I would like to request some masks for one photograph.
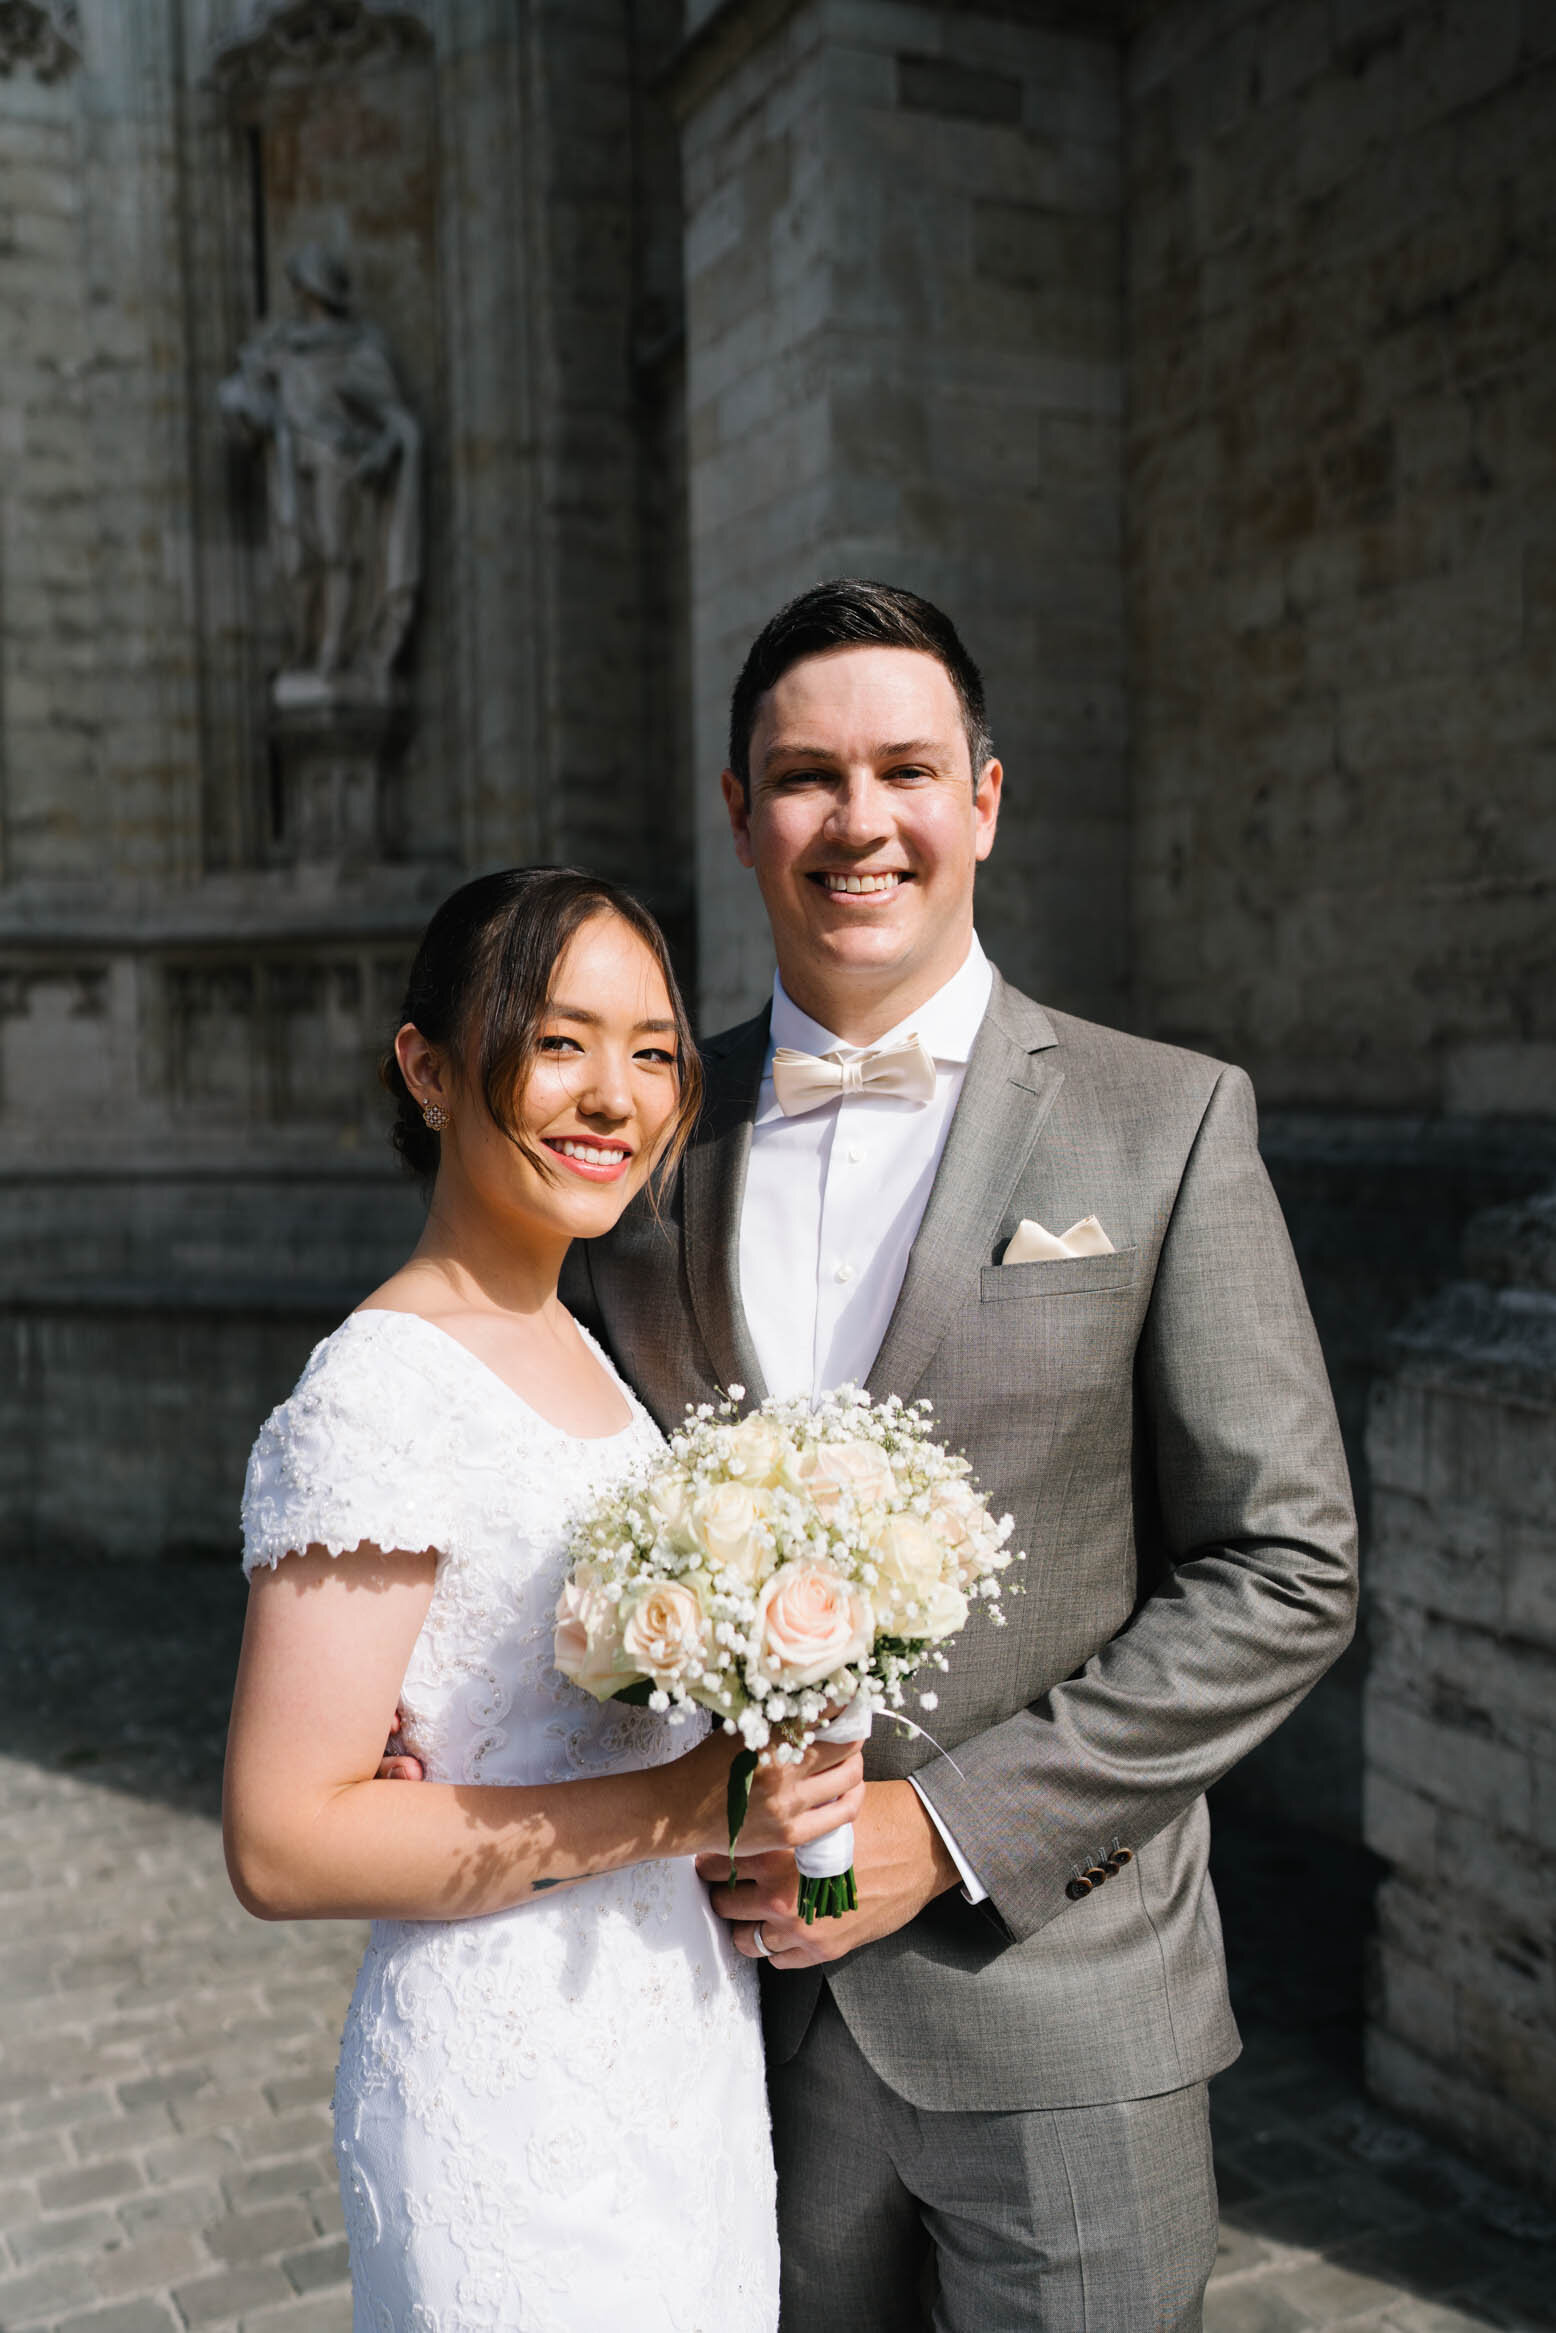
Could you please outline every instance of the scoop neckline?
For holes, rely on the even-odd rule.
[[[410,1322],[427,1331],[464,1360],[536,1423],[563,1440],[588,1447],[604,1447],[623,1439],[639,1425],[639,1407],[619,1377],[609,1366],[596,1340],[575,1320],[574,1325],[599,1360],[603,1372],[614,1381],[629,1407],[629,1418],[623,1426],[606,1435],[586,1435],[573,1432],[543,1414],[474,1352],[437,1324],[414,1312],[379,1306],[363,1306],[352,1312],[342,1326],[362,1320],[400,1320]]]

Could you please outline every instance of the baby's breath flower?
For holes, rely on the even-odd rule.
[[[576,1530],[571,1551],[575,1566],[587,1565],[595,1611],[616,1615],[626,1593],[674,1582],[694,1596],[705,1620],[702,1664],[656,1687],[648,1706],[675,1723],[700,1704],[723,1729],[759,1751],[776,1737],[785,1762],[799,1756],[828,1709],[860,1696],[875,1710],[902,1707],[905,1683],[926,1663],[945,1673],[949,1661],[931,1637],[931,1610],[946,1610],[947,1590],[988,1601],[995,1625],[1003,1625],[996,1574],[1026,1557],[1004,1549],[1015,1525],[1008,1515],[996,1522],[976,1496],[966,1458],[934,1442],[928,1398],[905,1405],[897,1395],[877,1403],[854,1384],[834,1389],[813,1405],[807,1399],[769,1400],[742,1419],[745,1389],[734,1384],[717,1401],[691,1408],[656,1461],[647,1461],[641,1480],[604,1500]],[[941,1579],[921,1549],[910,1580],[899,1579],[890,1636],[878,1633],[859,1659],[796,1690],[766,1646],[767,1584],[786,1566],[811,1567],[842,1582],[871,1609],[882,1590],[880,1535],[894,1516],[913,1516],[915,1529],[936,1534],[937,1486],[963,1483],[971,1494],[956,1509],[962,1530],[948,1534]],[[744,1482],[740,1497],[755,1507],[744,1536],[724,1529],[715,1563],[700,1528],[668,1523],[668,1516],[695,1515],[694,1502]],[[831,1487],[829,1512],[812,1496],[813,1452],[841,1443],[857,1456],[821,1470]],[[858,1453],[880,1451],[883,1464],[859,1468]],[[705,1512],[731,1524],[728,1498]],[[936,1695],[921,1694],[921,1706],[936,1707]],[[793,1649],[787,1619],[780,1641]]]

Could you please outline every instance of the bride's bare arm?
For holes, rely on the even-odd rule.
[[[230,1730],[224,1793],[224,1833],[229,1873],[242,1903],[261,1918],[449,1918],[503,1910],[588,1877],[645,1860],[691,1855],[724,1845],[727,1773],[736,1744],[719,1732],[671,1764],[604,1778],[526,1787],[425,1784],[413,1790],[375,1777],[411,1650],[430,1603],[436,1561],[431,1554],[384,1553],[365,1546],[337,1559],[316,1548],[254,1572]],[[764,1767],[758,1778],[741,1843],[743,1853],[802,1843],[859,1814],[863,1796],[861,1759],[856,1749],[818,1744],[802,1767]]]

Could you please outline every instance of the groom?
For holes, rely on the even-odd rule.
[[[797,1920],[792,1859],[754,1856],[712,1896],[742,1951],[767,1960],[764,1993],[785,2270],[783,2323],[795,2333],[895,2333],[930,2320],[953,2333],[1130,2333],[1196,2327],[1217,2236],[1204,2084],[1237,2053],[1207,1855],[1206,1789],[1284,1717],[1348,1641],[1354,1606],[1353,1511],[1327,1381],[1282,1221],[1256,1152],[1253,1096],[1238,1069],[1047,1011],[1000,979],[974,935],[974,872],[994,846],[1002,786],[976,669],[947,617],[911,592],[851,580],[813,588],[771,619],[734,690],[725,792],[736,856],[756,875],[780,966],[770,1010],[707,1044],[707,1107],[663,1221],[639,1204],[607,1239],[574,1247],[568,1296],[666,1427],[721,1386],[792,1396],[848,1382],[933,1403],[936,1435],[967,1454],[995,1512],[1011,1511],[1027,1558],[1002,1631],[981,1605],[952,1651],[926,1737],[877,1728],[856,1852],[860,1910],[810,1929]]]

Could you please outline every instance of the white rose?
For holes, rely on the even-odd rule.
[[[706,1618],[695,1594],[683,1584],[665,1581],[652,1584],[630,1603],[622,1631],[622,1648],[637,1669],[649,1675],[661,1690],[700,1672],[707,1665],[708,1635]]]
[[[868,1659],[874,1640],[874,1618],[868,1598],[840,1574],[820,1564],[793,1563],[782,1566],[768,1581],[759,1598],[757,1638],[762,1666],[783,1685],[797,1687],[820,1683],[845,1666]]]
[[[941,1581],[925,1600],[922,1620],[916,1624],[930,1643],[938,1643],[959,1632],[968,1619],[969,1609],[967,1598],[953,1582]]]
[[[771,1420],[758,1414],[745,1419],[733,1430],[728,1464],[730,1473],[749,1487],[766,1487],[776,1481],[790,1449],[787,1439]]]
[[[606,1700],[640,1674],[623,1650],[619,1606],[605,1595],[591,1566],[580,1566],[577,1574],[565,1583],[557,1603],[553,1661],[563,1676],[599,1700]]]
[[[959,1574],[964,1584],[977,1577],[987,1564],[981,1536],[987,1519],[982,1500],[963,1478],[953,1477],[934,1485],[927,1525],[955,1557]]]
[[[647,1501],[660,1533],[672,1547],[684,1553],[697,1544],[691,1511],[691,1503],[686,1479],[678,1470],[670,1469],[655,1475],[647,1485]]]
[[[749,1584],[754,1584],[762,1567],[762,1550],[758,1534],[759,1508],[754,1492],[741,1482],[727,1482],[705,1491],[692,1502],[692,1521],[697,1541],[713,1566],[727,1568]]]
[[[943,1581],[949,1554],[942,1541],[922,1521],[910,1514],[889,1517],[871,1551],[878,1573],[876,1599],[884,1619],[903,1634],[918,1635],[918,1623],[909,1623],[909,1609],[923,1606]]]
[[[895,1494],[896,1486],[889,1460],[877,1444],[860,1440],[840,1443],[823,1443],[793,1455],[784,1465],[784,1478],[796,1492],[809,1498],[821,1517],[833,1520],[846,1494],[860,1510],[881,1505]]]

